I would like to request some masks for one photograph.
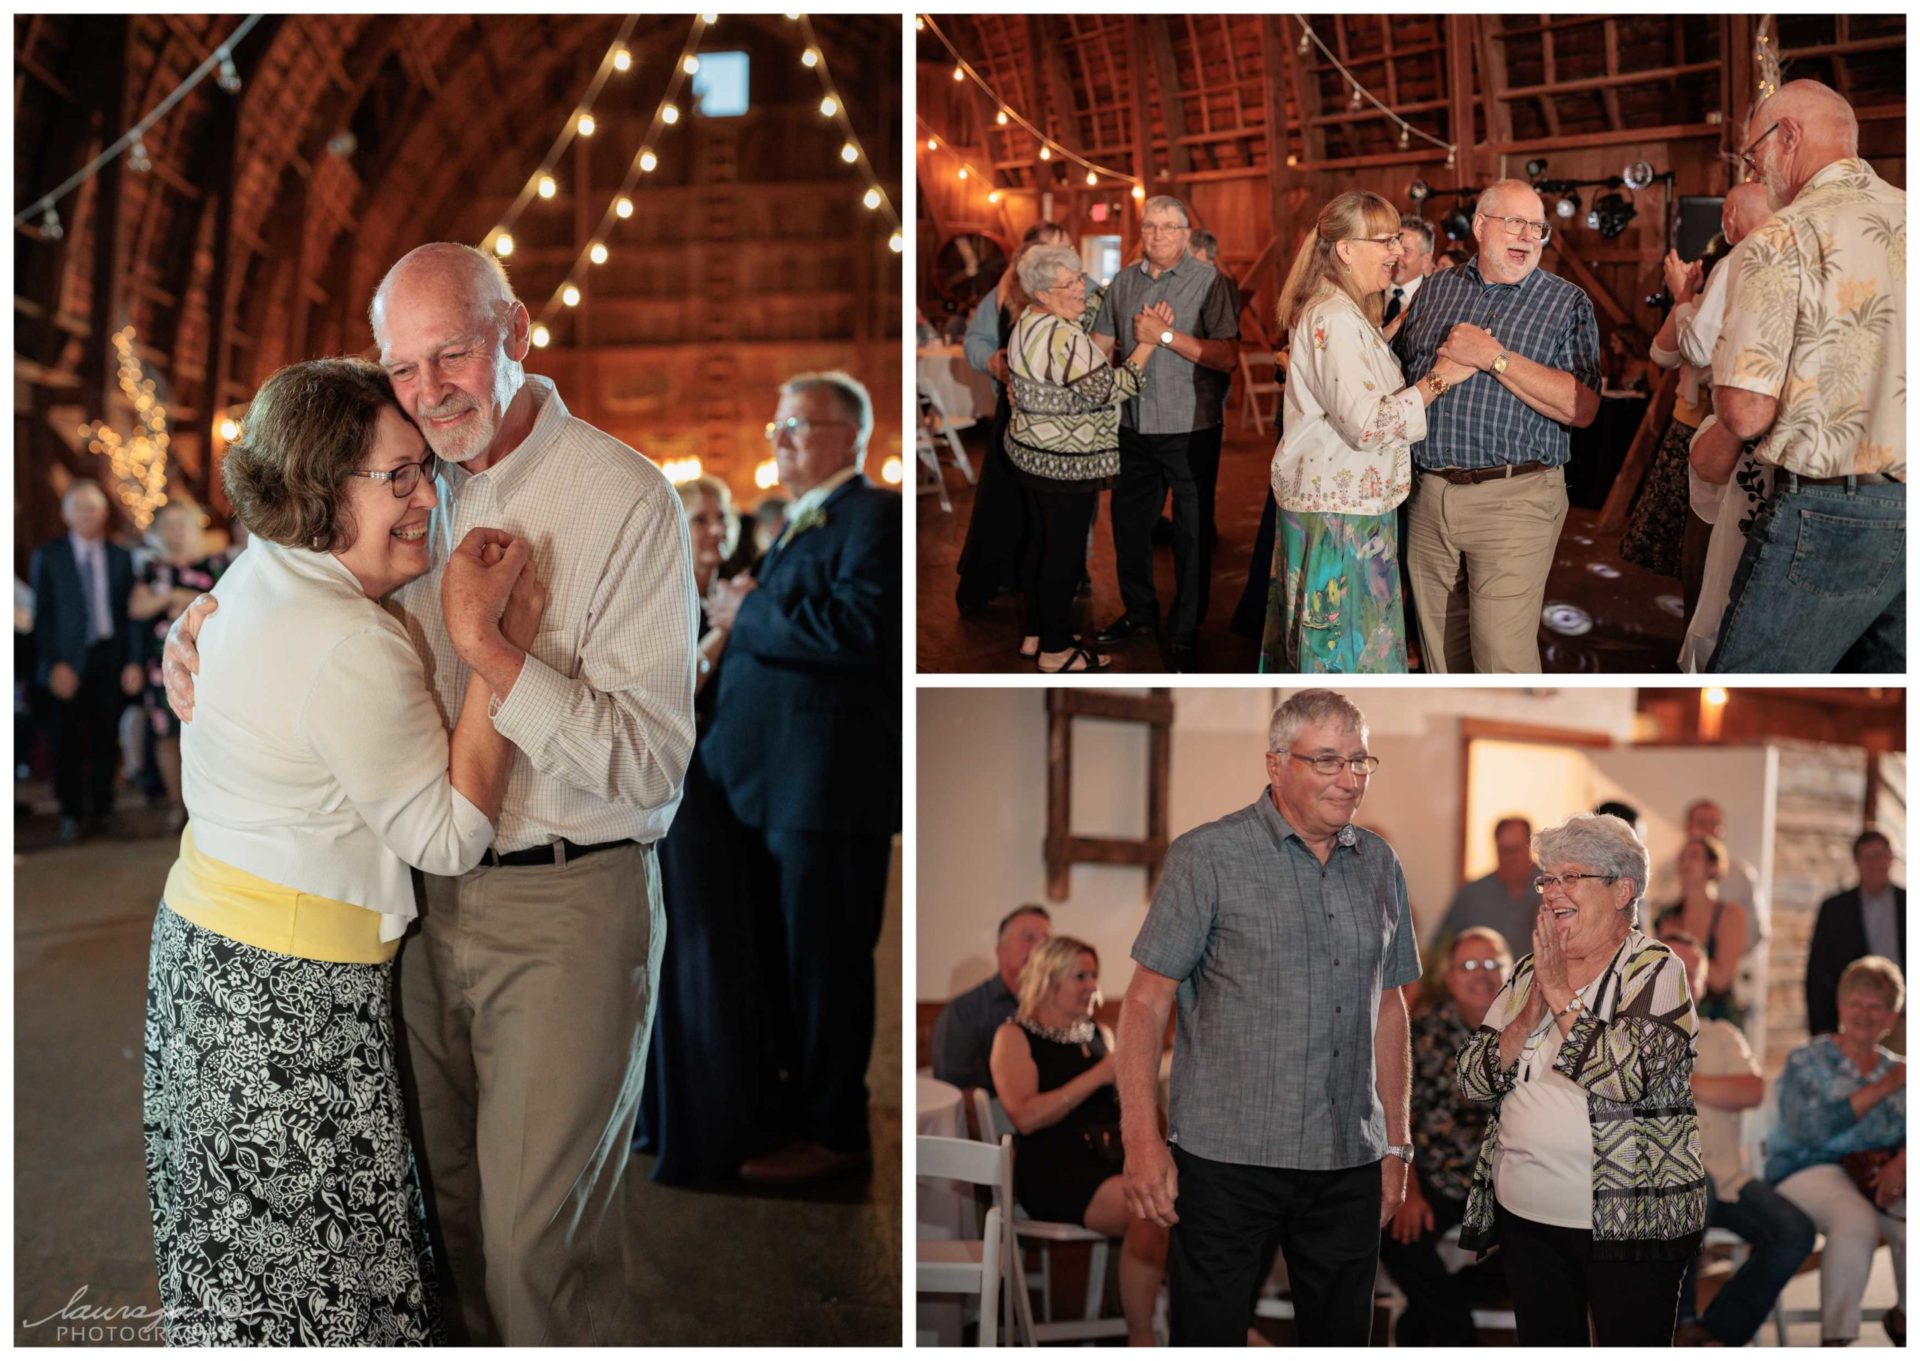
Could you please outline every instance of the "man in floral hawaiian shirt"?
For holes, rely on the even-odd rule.
[[[1722,672],[1905,672],[1905,196],[1858,158],[1858,125],[1853,111],[1837,93],[1816,81],[1789,82],[1755,108],[1746,130],[1744,162],[1765,184],[1775,217],[1747,237],[1729,260],[1733,291],[1713,366],[1715,414],[1741,440],[1757,440],[1756,458],[1775,467],[1774,496],[1751,530],[1709,669]]]

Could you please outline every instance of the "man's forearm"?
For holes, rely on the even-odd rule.
[[[1742,441],[1723,423],[1717,420],[1704,424],[1689,446],[1689,466],[1701,480],[1711,484],[1724,485],[1730,480],[1743,446]]]
[[[1121,1107],[1123,1134],[1132,1137],[1158,1138],[1158,1063],[1168,1012],[1130,997],[1123,1002],[1115,1049],[1115,1085]]]
[[[1399,991],[1396,987],[1383,993],[1378,1012],[1374,1042],[1377,1092],[1385,1114],[1389,1143],[1405,1145],[1410,1140],[1410,1048],[1408,1015]]]
[[[1175,331],[1173,340],[1168,346],[1173,352],[1194,363],[1221,372],[1233,372],[1237,366],[1239,343],[1237,339],[1205,339]]]
[[[1567,372],[1549,368],[1518,354],[1509,354],[1506,372],[1495,377],[1529,407],[1557,422],[1579,428],[1590,425],[1598,410],[1598,396]]]

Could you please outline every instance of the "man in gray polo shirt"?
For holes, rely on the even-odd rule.
[[[1159,346],[1146,365],[1146,384],[1122,409],[1119,476],[1110,499],[1117,568],[1126,613],[1095,635],[1099,644],[1115,643],[1157,627],[1160,616],[1153,576],[1151,533],[1169,489],[1173,495],[1175,598],[1166,621],[1173,671],[1196,670],[1195,633],[1207,607],[1210,550],[1201,527],[1208,519],[1219,463],[1225,397],[1238,357],[1238,305],[1233,287],[1213,265],[1189,254],[1190,218],[1180,199],[1160,195],[1145,201],[1142,212],[1143,259],[1122,269],[1113,279],[1091,334],[1110,359],[1119,336],[1128,348],[1143,340]]]
[[[1187,833],[1169,847],[1162,879],[1132,951],[1137,967],[1123,1005],[1116,1055],[1128,1206],[1134,1214],[1172,1228],[1168,1264],[1173,1345],[1241,1345],[1260,1286],[1277,1248],[1285,1249],[1301,1345],[1367,1345],[1380,1230],[1402,1201],[1410,1159],[1408,1017],[1399,989],[1421,973],[1403,873],[1390,845],[1353,824],[1373,768],[1364,716],[1343,695],[1309,689],[1291,697],[1273,713],[1266,766],[1269,786],[1251,806]],[[1178,1011],[1168,1131],[1159,1133],[1155,1084],[1160,1039],[1176,998]]]

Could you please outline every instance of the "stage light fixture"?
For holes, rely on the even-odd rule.
[[[1449,241],[1464,241],[1472,238],[1472,220],[1470,215],[1461,208],[1456,208],[1444,216],[1441,223],[1442,231]]]
[[[1537,179],[1544,175],[1549,163],[1543,158],[1533,158],[1526,162],[1525,169],[1526,176],[1530,180]]]
[[[1633,163],[1624,169],[1621,176],[1626,188],[1635,191],[1648,187],[1655,180],[1655,172],[1648,162],[1641,160]]]
[[[1556,216],[1562,219],[1572,219],[1578,215],[1581,204],[1580,197],[1576,192],[1568,191],[1556,201],[1554,210]]]
[[[1423,202],[1428,198],[1431,192],[1430,188],[1423,179],[1416,178],[1409,185],[1405,191],[1408,198],[1415,203]]]
[[[1623,233],[1636,215],[1636,209],[1632,202],[1621,194],[1610,192],[1601,195],[1596,199],[1586,218],[1586,225],[1591,229],[1598,231],[1603,239],[1613,240]]]

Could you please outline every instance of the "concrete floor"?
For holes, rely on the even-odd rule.
[[[152,911],[176,846],[142,813],[128,821],[153,835],[15,855],[15,1345],[67,1345],[87,1341],[150,1341],[126,1331],[74,1333],[117,1325],[56,1317],[82,1290],[81,1308],[150,1311],[158,1307],[143,1167],[140,1094],[145,973]],[[872,1065],[874,1169],[871,1175],[810,1194],[767,1194],[740,1187],[715,1192],[661,1187],[646,1179],[651,1159],[637,1158],[629,1170],[627,1207],[643,1252],[630,1283],[652,1344],[897,1346],[901,1331],[900,899],[897,867],[878,959],[880,1032]],[[18,846],[44,844],[49,838],[39,818],[16,826]]]
[[[1570,509],[1549,578],[1540,632],[1544,672],[1673,673],[1685,623],[1679,583],[1621,560],[1618,535],[1596,531],[1597,511]],[[957,565],[973,506],[973,490],[952,466],[942,463],[953,512],[943,512],[933,495],[917,497],[917,664],[919,672],[1034,673],[1034,664],[1014,656],[1023,624],[1020,597],[1004,595],[973,616],[962,619],[954,601]],[[1274,437],[1243,429],[1234,418],[1227,425],[1215,502],[1219,543],[1213,555],[1209,609],[1197,635],[1202,669],[1214,673],[1253,673],[1258,665],[1259,641],[1233,634],[1228,627],[1246,584],[1265,497]],[[1102,495],[1093,530],[1089,567],[1093,595],[1078,602],[1078,627],[1090,633],[1121,614],[1107,497]],[[1107,649],[1117,673],[1163,672],[1168,662],[1152,637],[1141,636]],[[1163,610],[1173,596],[1171,546],[1159,545],[1153,553],[1156,586]],[[983,460],[986,426],[980,423],[960,435],[976,470]],[[1256,568],[1264,582],[1271,563]]]

